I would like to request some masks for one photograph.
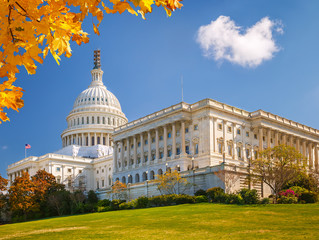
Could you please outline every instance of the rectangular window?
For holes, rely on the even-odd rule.
[[[97,170],[97,174],[99,174],[99,170]]]
[[[92,117],[92,124],[94,124],[94,117]]]
[[[189,146],[185,146],[185,151],[188,155],[189,153],[190,155]]]
[[[185,128],[185,133],[188,133],[189,132],[189,128],[187,128],[189,127]]]
[[[104,173],[104,169],[102,169],[102,173]]]
[[[195,154],[198,154],[199,150],[199,145],[197,143],[195,146]]]
[[[160,135],[159,139],[162,140],[163,140],[163,135]]]
[[[82,117],[82,124],[84,124],[84,117]]]
[[[172,153],[172,151],[170,150],[168,150],[168,157],[171,157]]]
[[[97,189],[99,189],[99,181],[97,181]]]
[[[232,127],[228,126],[228,132],[231,133],[232,131]]]
[[[239,147],[237,147],[237,154],[238,158],[241,158],[241,148]]]
[[[155,137],[152,138],[152,143],[156,142],[155,141]]]
[[[131,144],[131,149],[133,149],[134,145],[135,144]]]
[[[103,124],[105,124],[105,117],[103,117]]]
[[[79,174],[83,173],[82,172],[82,170],[79,170]]]
[[[87,124],[89,124],[89,117],[87,117]]]
[[[176,136],[179,136],[180,135],[180,131],[178,129],[176,132]]]
[[[176,148],[176,154],[179,155],[180,153],[180,148]]]
[[[218,151],[221,155],[222,151],[222,144],[220,143],[218,143]]]
[[[60,167],[57,167],[56,170],[58,172],[60,172]]]
[[[100,124],[100,117],[97,117],[97,124]]]
[[[237,129],[237,134],[240,135],[241,135],[241,130],[239,129]]]
[[[198,124],[195,124],[194,126],[194,130],[198,130]]]
[[[254,139],[257,139],[257,134],[254,134]]]
[[[248,149],[246,149],[246,158],[250,158],[250,150]]]
[[[102,187],[104,187],[104,180],[102,180]]]
[[[265,136],[263,136],[263,141],[265,141]]]
[[[220,122],[218,125],[218,130],[222,130],[222,124]]]
[[[155,160],[155,154],[152,154],[151,158],[152,156],[152,160]]]
[[[141,142],[138,142],[138,147],[142,146],[141,145]]]
[[[255,149],[254,154],[255,159],[257,159],[258,155],[258,153]]]
[[[72,169],[70,168],[68,168],[68,173],[71,173],[72,171]]]
[[[246,137],[249,137],[249,132],[246,132]]]
[[[146,146],[148,144],[148,140],[146,140],[144,142]]]
[[[228,155],[231,156],[232,156],[232,145],[228,145]]]
[[[169,138],[171,138],[171,133],[169,132],[167,136]]]
[[[160,152],[160,159],[162,159],[164,155],[163,152]]]

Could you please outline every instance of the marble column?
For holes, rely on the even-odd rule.
[[[278,131],[275,131],[275,146],[278,146],[279,144],[279,135]]]
[[[300,151],[300,138],[296,138],[296,147],[297,151],[301,152]]]
[[[309,143],[308,146],[309,163],[309,169],[312,169],[313,167],[313,144],[311,143]]]
[[[123,170],[124,168],[124,153],[125,151],[124,140],[121,140],[121,152],[120,156],[121,168],[119,169]]]
[[[155,130],[155,136],[156,150],[156,154],[155,161],[158,161],[159,157],[159,130],[157,127]]]
[[[185,121],[182,121],[181,124],[181,131],[180,129],[181,137],[181,156],[185,156]]]
[[[106,146],[111,146],[110,143],[110,135],[108,132],[106,135]]]
[[[172,124],[172,154],[171,159],[174,159],[176,155],[176,126],[175,122],[173,123]]]
[[[137,163],[137,138],[136,140],[137,136],[133,136],[134,151],[133,154],[133,164],[134,168]]]
[[[82,139],[81,142],[81,146],[85,146],[85,142],[84,133],[81,134]]]
[[[284,132],[282,135],[283,135],[283,144],[286,145],[287,145],[287,136]]]
[[[141,133],[140,136],[140,140],[141,144],[140,149],[140,161],[143,162],[144,162],[144,144],[143,133]]]
[[[318,154],[318,146],[316,142],[315,144],[314,150],[315,160],[315,165],[314,163],[315,167],[315,170],[318,171],[319,169]]]
[[[267,148],[271,148],[271,130],[269,129],[267,129]]]
[[[113,148],[114,149],[113,152],[114,150],[113,154],[114,160],[113,158],[114,172],[116,172],[118,171],[118,162],[117,164],[118,158],[118,147],[117,142],[115,142]]]
[[[89,132],[88,135],[88,146],[91,146],[91,136]]]
[[[164,145],[164,153],[163,160],[166,161],[167,157],[167,127],[165,124],[163,127],[163,133],[164,137],[163,135]]]
[[[148,165],[151,160],[151,130],[149,130],[148,133]]]
[[[131,165],[130,164],[130,149],[131,149],[129,137],[126,139],[127,150],[126,154],[127,158],[127,166]]]
[[[94,145],[97,145],[97,135],[95,131],[94,136]]]
[[[259,129],[259,151],[262,151],[263,149],[263,129],[261,126]]]

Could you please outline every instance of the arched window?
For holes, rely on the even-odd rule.
[[[116,178],[116,181],[119,181],[119,178]]]
[[[140,179],[139,174],[136,174],[135,177],[135,183],[141,182],[140,181]]]
[[[126,183],[126,179],[124,175],[122,178],[122,183]]]
[[[163,173],[162,169],[159,169],[158,171],[158,175],[163,175]]]
[[[150,174],[150,180],[154,180],[155,176],[154,171],[151,171]]]
[[[142,177],[143,181],[144,181],[148,180],[147,175],[146,171],[145,173],[144,171]]]
[[[94,146],[95,144],[94,140],[95,140],[93,136],[91,139],[91,146]]]
[[[97,117],[97,124],[100,124],[100,117]]]
[[[100,137],[97,137],[97,144],[100,144]]]
[[[92,124],[94,124],[94,117],[92,115]]]
[[[132,175],[129,175],[128,178],[128,183],[132,183]]]
[[[239,147],[237,147],[237,154],[238,158],[241,158],[241,148]]]
[[[111,185],[112,181],[110,175],[108,178],[108,185]]]

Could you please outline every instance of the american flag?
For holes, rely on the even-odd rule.
[[[25,149],[30,149],[31,147],[31,145],[27,144],[25,144]]]

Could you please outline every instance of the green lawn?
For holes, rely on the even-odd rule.
[[[0,226],[0,239],[105,239],[220,239],[313,239],[311,240],[319,239],[319,204],[277,205],[245,206],[212,204],[206,203],[201,204],[183,205],[135,210],[126,210],[110,212],[89,214],[66,217],[55,218]]]

